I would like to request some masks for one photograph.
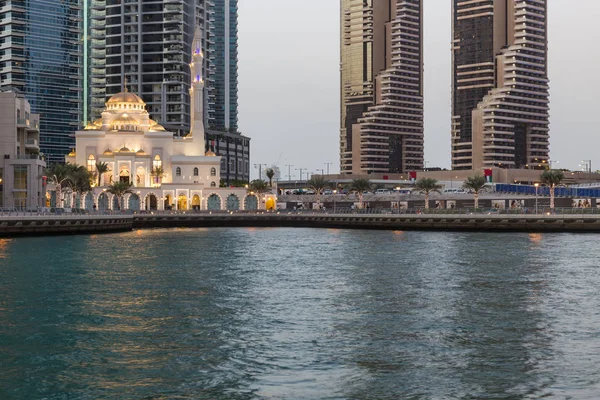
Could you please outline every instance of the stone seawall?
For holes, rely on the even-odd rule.
[[[132,230],[133,224],[133,215],[120,215],[112,216],[104,215],[56,216],[38,215],[22,216],[16,215],[14,216],[0,216],[0,237],[25,236],[45,235],[78,234],[103,233],[127,231]]]
[[[471,231],[514,232],[600,232],[600,215],[497,215],[493,214],[435,215],[348,214],[267,213],[263,214],[205,214],[139,215],[134,217],[134,228],[177,227],[304,227],[327,228],[360,229],[412,230]]]

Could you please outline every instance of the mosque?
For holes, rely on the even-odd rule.
[[[133,193],[124,196],[124,208],[134,210],[255,210],[260,208],[261,198],[243,188],[219,188],[221,159],[211,151],[206,152],[203,104],[204,82],[202,76],[203,54],[200,47],[201,40],[200,31],[196,30],[192,51],[192,83],[190,91],[192,114],[192,129],[186,137],[178,137],[151,119],[142,98],[128,91],[126,82],[124,91],[115,95],[107,101],[105,110],[97,121],[88,123],[84,130],[75,132],[76,148],[66,158],[66,162],[86,166],[91,173],[97,173],[96,163],[106,163],[109,169],[100,176],[96,176],[93,190],[81,199],[81,208],[103,210],[119,208],[118,199],[107,192],[107,187],[117,181],[131,183]]]

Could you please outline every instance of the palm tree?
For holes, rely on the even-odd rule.
[[[131,189],[132,183],[117,181],[119,182],[115,182],[107,188],[107,192],[112,194],[116,196],[119,201],[119,205],[120,209],[123,209],[122,197],[126,194],[130,194],[134,192]]]
[[[474,208],[477,209],[479,208],[479,195],[481,191],[485,189],[486,180],[484,176],[480,175],[476,175],[467,178],[464,182],[462,188],[473,191],[474,197]]]
[[[554,210],[555,196],[555,188],[560,185],[564,179],[564,173],[559,170],[546,170],[541,175],[541,179],[542,183],[546,184],[550,189],[550,208]]]
[[[425,194],[425,209],[429,209],[429,197],[430,193],[435,192],[440,193],[441,186],[436,179],[428,178],[422,178],[416,182],[414,187],[416,191]]]
[[[80,199],[83,194],[92,190],[91,183],[91,179],[92,175],[84,166],[76,165],[69,165],[71,169],[69,181],[69,185],[73,191],[77,194]]]
[[[165,172],[162,166],[156,166],[151,170],[150,175],[156,179],[154,180],[156,184],[159,184],[161,179],[164,175]]]
[[[269,184],[265,181],[260,179],[256,179],[256,180],[251,181],[249,185],[248,190],[255,193],[259,196],[265,193],[270,192]]]
[[[275,175],[275,171],[274,168],[267,168],[265,172],[266,175],[269,180],[269,186],[272,187],[272,180]]]
[[[72,169],[68,164],[54,164],[47,168],[45,172],[45,176],[47,176],[49,183],[56,185],[56,207],[61,208],[63,207],[63,198],[62,190],[68,187]]]
[[[98,185],[96,186],[100,187],[101,185],[101,178],[104,173],[108,172],[109,167],[107,163],[103,162],[97,162],[96,164],[96,168],[98,175]]]
[[[317,204],[320,204],[320,197],[324,189],[330,186],[330,183],[321,175],[314,175],[306,182],[308,187],[315,191]]]
[[[364,193],[372,189],[372,185],[369,179],[359,178],[360,179],[355,179],[351,182],[350,187],[350,191],[355,191],[358,196],[359,200],[359,208],[363,208],[363,197]]]

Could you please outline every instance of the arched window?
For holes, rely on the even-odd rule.
[[[153,168],[158,168],[162,167],[162,163],[161,159],[159,155],[155,155],[153,163]]]
[[[212,181],[211,183],[211,187],[216,187],[216,182]]]
[[[212,176],[216,176],[216,168],[212,167],[214,168],[211,168],[210,175]]]
[[[87,165],[88,172],[93,173],[94,173],[96,169],[96,165],[95,158],[93,154],[90,154],[88,158]]]
[[[193,173],[194,176],[198,176],[199,174],[199,169],[196,167],[195,166]]]
[[[176,176],[181,176],[182,172],[180,167],[177,167],[176,170]]]

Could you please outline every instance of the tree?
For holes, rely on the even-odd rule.
[[[464,182],[462,187],[473,192],[474,196],[474,207],[475,209],[479,208],[479,195],[481,191],[485,189],[486,180],[484,176],[480,175],[476,175],[467,178]]]
[[[275,175],[275,170],[272,168],[267,168],[265,172],[266,175],[269,180],[269,186],[272,187],[272,180]]]
[[[416,191],[425,194],[425,209],[429,209],[429,195],[433,192],[440,193],[441,186],[436,179],[428,178],[422,178],[416,182],[414,187]]]
[[[108,172],[109,168],[108,164],[104,162],[97,162],[96,164],[96,168],[98,176],[98,185],[96,186],[100,187],[101,185],[101,178],[104,173]]]
[[[256,180],[251,181],[248,188],[248,191],[256,193],[259,196],[265,193],[270,192],[269,184],[265,181],[260,179],[256,179]]]
[[[116,196],[119,201],[119,205],[120,209],[123,209],[123,205],[122,200],[124,195],[134,193],[131,189],[133,183],[124,182],[115,182],[107,188],[107,192],[112,194]]]
[[[550,188],[550,208],[554,210],[555,196],[555,188],[560,185],[564,179],[564,173],[559,170],[546,170],[541,175],[541,181]]]
[[[64,204],[63,203],[63,189],[68,188],[69,186],[72,168],[69,166],[72,164],[54,164],[46,169],[45,174],[48,178],[48,182],[56,186],[56,207],[62,208]]]
[[[151,170],[150,175],[155,178],[154,180],[156,184],[162,183],[161,182],[161,178],[164,176],[165,172],[162,166],[156,166]]]
[[[330,186],[330,183],[321,175],[314,175],[306,182],[308,187],[315,191],[317,204],[320,204],[320,197],[324,189]]]
[[[363,208],[363,197],[364,193],[372,189],[372,185],[369,179],[359,178],[360,179],[355,179],[351,182],[349,190],[355,191],[358,196],[359,200],[359,208]]]
[[[91,182],[92,178],[92,175],[84,166],[68,164],[70,169],[69,185],[74,192],[81,198],[83,194],[92,190]]]

